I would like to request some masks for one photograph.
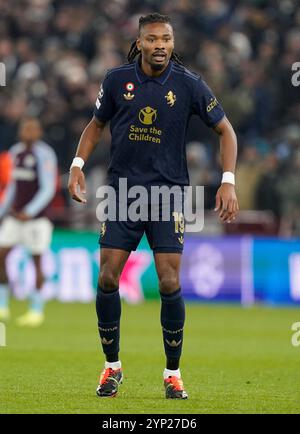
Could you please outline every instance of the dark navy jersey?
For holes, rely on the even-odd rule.
[[[208,127],[212,127],[219,123],[225,114],[220,104],[206,83],[197,75],[177,63],[170,61],[167,67],[159,77],[149,77],[142,70],[137,60],[131,64],[126,64],[108,71],[100,89],[94,112],[95,117],[102,121],[110,121],[110,126],[112,138],[110,163],[108,170],[108,176],[109,184],[117,188],[119,177],[126,177],[128,181],[128,187],[135,185],[142,185],[148,188],[154,185],[177,185],[184,186],[189,184],[185,146],[185,140],[189,120],[192,114],[199,115],[201,119]]]

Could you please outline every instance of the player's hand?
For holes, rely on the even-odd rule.
[[[84,174],[80,168],[78,167],[73,167],[70,172],[68,184],[68,189],[71,196],[73,200],[74,200],[81,203],[86,203],[86,199],[82,196],[86,193],[85,183],[85,179]],[[78,189],[79,189],[80,193],[78,193]]]
[[[24,222],[30,220],[32,217],[25,213],[26,212],[21,211],[19,212],[13,212],[13,216],[17,219]]]
[[[219,216],[222,221],[228,223],[232,222],[235,219],[239,209],[238,202],[235,191],[234,185],[227,183],[223,183],[218,190],[216,196],[216,201],[215,212],[219,211]]]

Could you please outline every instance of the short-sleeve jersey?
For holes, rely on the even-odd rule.
[[[11,211],[18,212],[23,211],[31,217],[36,218],[47,215],[47,209],[55,194],[56,189],[57,171],[57,161],[55,153],[49,145],[39,139],[30,148],[21,142],[13,145],[9,151],[13,162],[12,177],[11,181],[6,190],[4,199],[1,204],[0,209],[0,218],[6,213]]]
[[[199,115],[202,121],[209,127],[213,127],[221,121],[225,114],[219,102],[202,78],[175,62],[169,61],[167,68],[157,77],[150,77],[145,74],[137,61],[108,71],[101,86],[94,111],[95,118],[102,121],[110,121],[110,128],[112,137],[110,161],[108,172],[109,184],[117,188],[119,178],[127,177],[128,187],[135,185],[142,185],[148,188],[154,185],[177,185],[184,186],[189,184],[189,179],[186,158],[185,142],[187,129],[190,117],[194,114]]]

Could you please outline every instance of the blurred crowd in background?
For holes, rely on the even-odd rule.
[[[200,74],[208,83],[222,104],[238,135],[239,147],[237,174],[237,190],[241,210],[266,210],[271,212],[279,233],[300,235],[300,144],[300,87],[292,87],[292,63],[300,61],[300,0],[85,0],[0,0],[0,61],[6,65],[6,86],[0,88],[0,150],[8,149],[17,139],[17,126],[23,115],[31,115],[40,118],[45,130],[44,138],[54,149],[59,160],[60,179],[59,204],[55,217],[58,223],[69,224],[64,217],[66,208],[73,207],[80,213],[80,209],[69,200],[66,188],[69,168],[81,133],[91,117],[100,83],[107,69],[124,64],[131,44],[136,37],[139,17],[153,11],[169,15],[172,19],[175,32],[176,49],[186,67]],[[205,185],[205,205],[208,210],[214,208],[214,197],[221,178],[221,169],[218,156],[218,137],[195,117],[191,121],[187,139],[187,151],[191,183],[195,185]],[[95,220],[96,187],[104,182],[109,155],[110,139],[109,129],[106,129],[104,137],[86,167],[90,210],[93,216],[91,222]],[[86,215],[81,206],[82,216]]]

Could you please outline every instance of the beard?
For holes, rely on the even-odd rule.
[[[160,71],[164,69],[166,65],[165,63],[163,64],[155,64],[151,63],[150,65],[152,70],[155,71]]]

